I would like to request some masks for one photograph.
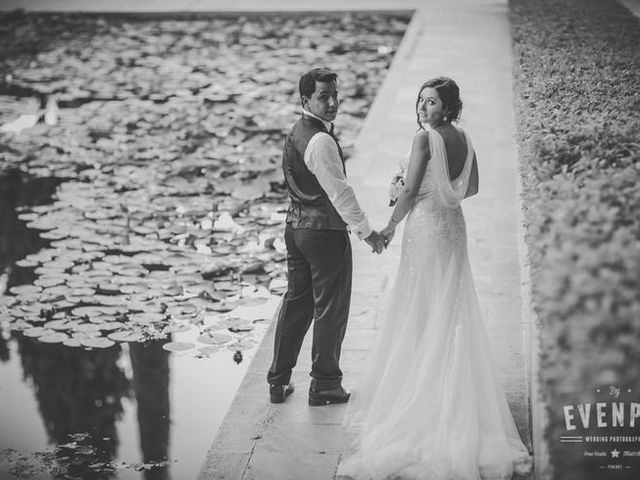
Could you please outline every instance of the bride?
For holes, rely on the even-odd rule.
[[[476,159],[469,135],[450,122],[458,120],[462,106],[457,84],[449,78],[437,77],[424,83],[419,92],[416,108],[420,128],[414,137],[405,177],[405,183],[383,235],[391,242],[397,224],[407,215],[397,280],[383,315],[377,342],[369,356],[365,373],[346,413],[345,424],[359,433],[356,454],[339,465],[338,478],[402,480],[450,480],[505,479],[531,471],[531,457],[520,439],[501,385],[496,375],[487,334],[483,324],[468,259],[465,221],[460,205],[461,199],[478,193],[478,175]]]

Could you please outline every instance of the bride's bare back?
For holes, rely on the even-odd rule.
[[[447,155],[447,161],[449,173],[449,178],[453,180],[459,177],[464,167],[468,149],[465,134],[460,130],[448,122],[436,128],[436,130],[443,138]],[[476,157],[474,153],[468,189],[465,195],[467,197],[474,195],[478,192],[479,177]]]
[[[465,138],[463,133],[449,123],[441,126],[436,129],[443,138],[447,155],[450,178],[452,180],[456,179],[460,174],[462,172],[467,154],[467,147]]]

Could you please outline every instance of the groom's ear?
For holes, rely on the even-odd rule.
[[[301,101],[302,107],[306,109],[309,101],[309,97],[305,96],[302,96]]]

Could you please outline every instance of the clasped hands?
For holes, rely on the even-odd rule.
[[[392,239],[395,234],[395,225],[389,224],[384,229],[379,232],[373,229],[372,233],[364,239],[372,248],[372,252],[379,254],[385,249],[387,248]]]

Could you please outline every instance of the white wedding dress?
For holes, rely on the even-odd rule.
[[[430,159],[414,206],[407,217],[402,243],[401,259],[395,285],[382,316],[376,343],[369,354],[364,376],[355,389],[346,413],[345,424],[359,433],[356,454],[339,465],[338,476],[362,480],[449,480],[510,479],[514,473],[527,473],[531,467],[531,457],[520,439],[493,362],[487,334],[483,323],[468,259],[465,221],[460,205],[468,186],[473,156],[472,143],[466,134],[468,155],[462,172],[454,181],[450,181],[444,140],[438,132],[429,129]]]

